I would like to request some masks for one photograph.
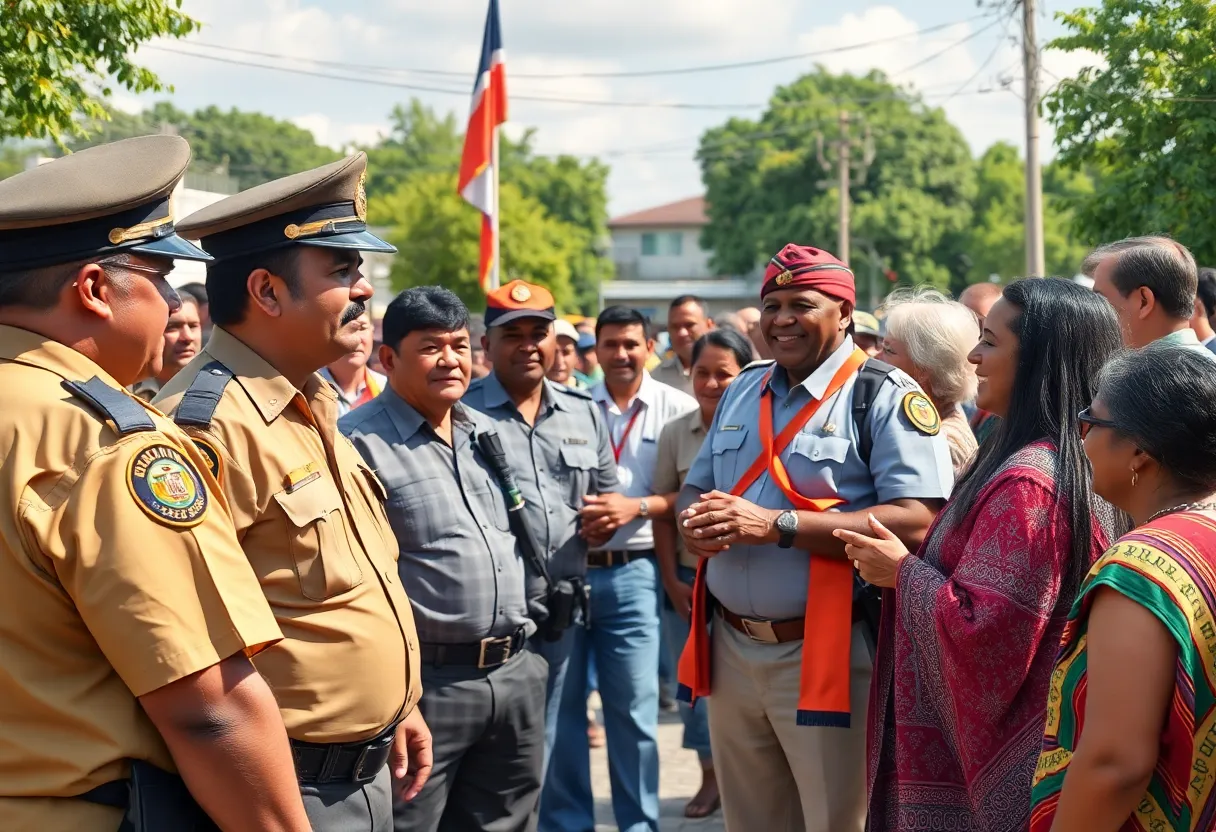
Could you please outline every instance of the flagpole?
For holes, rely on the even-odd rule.
[[[492,133],[492,179],[494,212],[492,218],[493,244],[493,263],[491,277],[491,290],[496,289],[501,285],[502,270],[501,259],[500,221],[502,209],[500,195],[499,129],[495,128]]]

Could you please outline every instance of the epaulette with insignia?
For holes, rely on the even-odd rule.
[[[562,392],[575,397],[589,401],[594,399],[589,391],[571,387],[567,385],[554,382],[552,385]]]
[[[740,372],[740,374],[747,372],[754,369],[767,368],[772,366],[776,363],[774,359],[756,359],[744,366]]]

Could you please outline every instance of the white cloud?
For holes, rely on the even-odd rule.
[[[349,123],[342,121],[337,121],[322,113],[311,113],[288,119],[295,125],[312,132],[318,143],[340,151],[356,145],[364,146],[373,144],[391,132],[388,123]]]

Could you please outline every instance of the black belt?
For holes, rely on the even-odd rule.
[[[587,565],[591,568],[601,568],[627,564],[632,561],[655,555],[653,548],[643,550],[593,550],[588,552],[587,559]]]
[[[478,642],[459,644],[422,643],[420,651],[421,662],[439,667],[450,665],[475,666],[483,669],[501,666],[525,648],[527,641],[525,627],[520,627],[515,633],[509,636],[482,639]]]
[[[85,793],[78,796],[79,799],[92,803],[123,810],[128,809],[130,804],[130,780],[118,780],[105,783],[92,789]]]
[[[373,781],[387,762],[391,751],[398,720],[372,739],[342,744],[329,744],[290,740],[297,776],[300,783],[311,784],[346,782],[361,784]]]

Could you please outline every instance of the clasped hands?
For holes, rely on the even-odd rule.
[[[698,557],[709,558],[729,549],[732,544],[749,545],[773,544],[780,538],[774,523],[781,510],[765,509],[739,497],[715,490],[706,494],[678,515],[678,527],[687,551]],[[845,554],[852,561],[863,579],[875,586],[892,587],[896,585],[900,564],[909,551],[899,538],[882,524],[872,513],[867,518],[873,537],[844,529],[835,529],[832,535],[845,543]]]

